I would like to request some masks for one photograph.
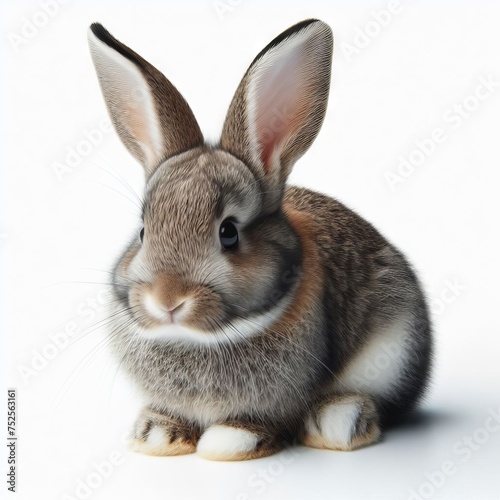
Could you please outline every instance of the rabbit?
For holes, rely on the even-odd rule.
[[[105,102],[115,128],[124,145],[144,169],[146,181],[141,225],[112,271],[111,343],[113,352],[145,400],[129,440],[133,450],[150,455],[165,456],[195,453],[206,459],[228,461],[265,457],[294,444],[329,450],[354,450],[380,441],[384,429],[416,408],[428,385],[432,356],[432,338],[428,307],[418,279],[405,257],[368,222],[330,196],[285,184],[294,164],[308,149],[322,126],[329,94],[333,41],[332,29],[321,20],[309,19],[293,25],[268,44],[252,62],[232,98],[218,144],[207,143],[187,102],[163,74],[97,23],[90,25],[88,36],[91,54]]]

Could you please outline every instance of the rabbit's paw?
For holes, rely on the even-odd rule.
[[[308,446],[316,448],[349,451],[375,443],[380,439],[381,433],[378,423],[378,414],[372,399],[368,396],[356,394],[334,396],[325,400],[316,405],[306,419],[301,439],[302,443]]]
[[[189,454],[195,452],[200,433],[199,429],[189,424],[176,419],[156,412],[150,409],[146,408],[142,410],[135,423],[131,438],[129,442],[129,447],[134,451],[148,455],[163,456],[167,456]]]
[[[254,459],[270,455],[276,453],[281,447],[275,438],[273,433],[261,426],[239,422],[226,422],[221,424],[213,425],[206,429],[199,440],[197,448],[197,453],[202,457],[210,460],[227,461],[236,461]]]

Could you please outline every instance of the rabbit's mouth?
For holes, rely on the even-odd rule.
[[[212,289],[208,287],[198,286],[178,295],[171,295],[171,300],[167,301],[165,296],[162,301],[149,284],[143,284],[132,287],[129,291],[129,299],[130,311],[134,319],[137,332],[143,339],[190,344],[208,344],[235,343],[262,334],[275,322],[280,318],[289,304],[287,299],[275,307],[262,313],[255,313],[247,317],[229,315],[224,306],[222,297]]]
[[[169,331],[180,327],[194,329],[205,335],[215,331],[225,318],[225,312],[221,296],[207,286],[186,286],[170,275],[157,280],[153,285],[145,283],[135,285],[129,289],[128,297],[129,305],[137,323],[147,331],[161,328]]]
[[[245,341],[263,334],[278,320],[283,313],[283,308],[274,310],[247,318],[240,318],[236,320],[218,322],[218,326],[214,329],[204,330],[185,325],[180,322],[149,323],[147,327],[143,323],[139,323],[139,327],[136,331],[142,339],[149,340],[176,343],[190,345],[207,345],[234,344]]]

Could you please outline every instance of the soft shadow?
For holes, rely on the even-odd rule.
[[[414,430],[427,429],[434,426],[448,424],[461,420],[463,416],[457,413],[434,409],[419,409],[404,417],[401,421],[390,424],[387,428],[387,431],[396,430]]]

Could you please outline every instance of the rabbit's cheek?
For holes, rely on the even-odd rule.
[[[137,245],[131,245],[126,251],[119,262],[115,270],[115,275],[118,280],[122,280],[127,281],[131,274],[133,269],[133,263],[139,251],[140,247]]]
[[[135,320],[141,327],[148,328],[154,328],[162,325],[164,322],[158,313],[160,310],[159,304],[156,310],[153,306],[153,303],[150,286],[146,284],[133,285],[129,290],[129,299],[128,301]]]
[[[206,332],[212,332],[220,329],[222,323],[225,317],[225,310],[221,296],[206,287],[197,287],[190,296],[189,308],[187,310],[182,322],[189,327]]]

